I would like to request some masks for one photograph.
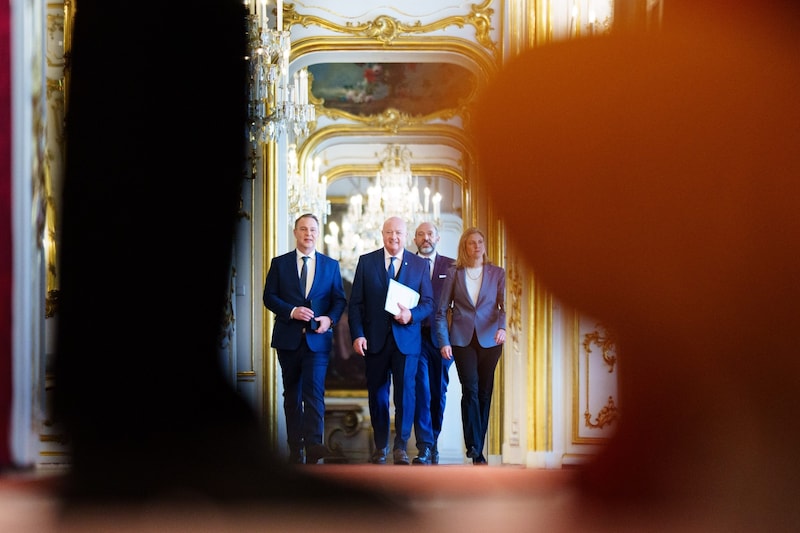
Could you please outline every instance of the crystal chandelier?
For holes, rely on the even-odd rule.
[[[407,247],[413,243],[413,232],[418,224],[424,220],[428,220],[438,224],[441,216],[441,195],[437,192],[432,195],[429,187],[424,187],[422,200],[418,185],[418,179],[412,175],[410,160],[412,154],[408,148],[398,145],[390,145],[385,151],[373,184],[367,188],[366,203],[363,194],[355,194],[349,198],[348,209],[341,219],[341,226],[332,220],[328,225],[329,234],[325,236],[326,254],[339,260],[343,276],[352,281],[359,256],[366,252],[383,247],[382,229],[384,221],[391,216],[398,216],[404,219],[408,226],[408,236]]]
[[[289,81],[289,60],[291,49],[290,32],[283,30],[283,0],[276,0],[275,11],[275,28],[270,28],[270,19],[266,0],[244,0],[248,9],[249,37],[250,95],[249,103],[250,127],[250,140],[254,144],[277,140],[282,135],[291,130],[296,137],[308,135],[309,124],[315,121],[315,106],[308,103],[308,71],[304,68],[294,73],[291,85]]]
[[[294,73],[289,84],[289,61],[291,50],[290,32],[283,29],[283,0],[276,0],[273,19],[266,0],[244,0],[248,11],[249,37],[249,104],[250,172],[253,179],[257,177],[262,143],[276,142],[284,135],[293,134],[294,139],[307,136],[316,117],[314,104],[309,103],[309,82],[307,69],[303,68]],[[326,178],[319,175],[319,161],[302,166],[298,163],[296,143],[289,143],[286,152],[289,211],[289,223],[292,228],[296,217],[304,213],[314,213],[325,221],[329,210],[326,198]],[[270,27],[274,17],[274,29]]]
[[[322,224],[325,223],[330,212],[330,204],[327,198],[327,177],[319,173],[320,159],[316,158],[307,162],[301,170],[297,155],[296,144],[290,144],[288,149],[287,162],[287,176],[289,211],[289,226],[294,228],[294,220],[302,214],[312,213],[321,218]]]

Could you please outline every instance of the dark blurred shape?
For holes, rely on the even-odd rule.
[[[169,2],[121,3],[81,0],[76,10],[66,130],[67,146],[61,261],[61,293],[56,370],[56,412],[70,439],[72,465],[61,494],[68,510],[80,504],[131,504],[167,500],[231,503],[266,502],[338,506],[382,502],[384,498],[309,478],[278,463],[254,411],[228,384],[218,364],[217,341],[230,266],[234,225],[245,166],[247,64],[245,10],[239,0],[212,0],[190,4]]]
[[[800,292],[800,210],[798,204],[800,165],[800,64],[797,59],[797,7],[784,2],[746,2],[736,6],[678,0],[666,2],[664,29],[645,34],[634,31],[543,46],[513,59],[488,89],[476,111],[475,131],[481,169],[494,202],[501,207],[509,236],[554,294],[579,310],[606,321],[619,335],[621,425],[608,447],[581,473],[581,494],[608,511],[666,506],[668,511],[701,512],[748,529],[773,530],[799,524],[795,493],[800,471],[795,449],[800,434],[795,408],[800,381],[800,360],[796,355]],[[519,102],[512,114],[496,112],[495,102]]]

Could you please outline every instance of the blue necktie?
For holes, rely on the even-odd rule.
[[[303,263],[300,275],[300,283],[303,296],[305,297],[306,293],[307,282],[308,272],[307,262],[310,256],[302,256]]]
[[[429,265],[429,277],[432,278],[433,268],[432,260],[430,257],[426,258],[426,259]]]
[[[395,275],[395,271],[394,262],[396,258],[396,257],[392,256],[391,258],[390,256],[390,264],[388,270],[388,275],[387,280],[389,280],[394,279]]]

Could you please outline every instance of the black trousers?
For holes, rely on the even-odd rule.
[[[452,347],[457,371],[462,387],[461,412],[465,445],[467,449],[474,447],[479,453],[483,453],[483,448],[488,428],[488,422],[492,398],[495,372],[500,357],[502,353],[502,346],[498,345],[487,348],[482,348],[474,334],[469,345],[464,347],[456,346]]]

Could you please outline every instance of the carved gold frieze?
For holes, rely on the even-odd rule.
[[[492,0],[485,0],[481,5],[472,4],[470,14],[446,17],[428,24],[423,24],[418,20],[411,23],[406,23],[386,15],[380,15],[370,21],[359,23],[348,22],[344,24],[339,24],[314,15],[305,15],[297,13],[294,4],[284,4],[283,16],[284,26],[300,25],[307,27],[314,25],[335,32],[374,40],[387,46],[392,44],[404,36],[426,34],[445,29],[451,26],[462,28],[466,26],[473,26],[475,30],[475,40],[491,52],[495,58],[498,54],[497,44],[490,39],[491,17],[495,10],[489,8]]]
[[[396,133],[400,130],[408,127],[422,125],[438,119],[447,120],[466,112],[466,107],[442,110],[425,116],[412,116],[392,107],[379,114],[366,116],[353,114],[342,110],[318,107],[318,114],[324,116],[334,119],[344,119],[385,130],[392,133]]]

